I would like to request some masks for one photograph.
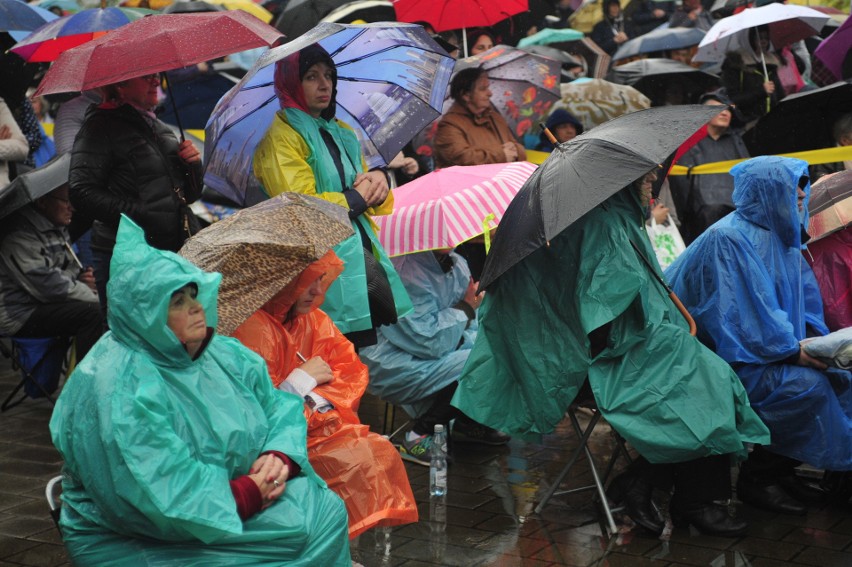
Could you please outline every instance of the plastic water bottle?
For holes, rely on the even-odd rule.
[[[446,458],[447,448],[447,443],[443,424],[436,424],[434,428],[434,435],[431,447],[430,480],[430,496],[444,496],[447,491],[447,462]]]

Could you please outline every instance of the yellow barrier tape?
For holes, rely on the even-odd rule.
[[[551,154],[547,152],[538,151],[534,150],[526,150],[527,157],[526,160],[537,165],[541,165],[547,158]]]
[[[495,219],[495,215],[491,213],[484,218],[482,222],[484,241],[484,245],[486,254],[489,252],[491,243],[491,234],[490,223]]]
[[[186,133],[191,135],[199,140],[203,142],[205,141],[205,129],[185,129]]]
[[[811,165],[839,162],[848,160],[852,160],[852,146],[841,146],[838,147],[784,154],[778,154],[782,157],[798,158],[808,162]],[[689,174],[694,175],[727,173],[735,165],[746,160],[742,159],[738,159],[704,164],[692,167],[691,169],[684,166],[674,165],[668,175],[685,175]]]

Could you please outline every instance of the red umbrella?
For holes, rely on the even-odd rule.
[[[392,0],[398,21],[413,23],[426,20],[437,32],[472,27],[489,27],[511,16],[528,11],[528,0]]]
[[[240,11],[182,14],[166,14],[146,17],[126,25],[99,38],[64,52],[51,66],[38,88],[36,96],[55,93],[74,92],[91,89],[133,78],[184,67],[211,60],[241,51],[274,44],[283,36],[279,31],[247,13]]]

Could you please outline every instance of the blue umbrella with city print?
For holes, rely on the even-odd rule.
[[[324,22],[300,37],[263,55],[241,81],[219,101],[206,127],[205,161],[207,165],[204,180],[206,185],[227,200],[239,206],[249,206],[266,198],[252,172],[252,162],[255,149],[280,107],[273,85],[274,63],[316,42],[329,53],[336,64],[338,77],[336,117],[354,129],[360,141],[368,166],[372,168],[385,165],[424,127],[439,116],[455,61],[418,25],[388,22],[362,25],[347,25]]]

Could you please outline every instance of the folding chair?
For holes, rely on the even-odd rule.
[[[406,420],[401,426],[394,430],[396,414],[396,406],[389,402],[385,402],[384,417],[382,427],[382,435],[384,436],[392,442],[394,437],[402,431],[411,421]]]
[[[47,484],[45,490],[45,497],[47,501],[52,518],[61,536],[61,528],[59,523],[61,507],[61,500],[57,490],[61,491],[61,482],[64,478],[61,474],[50,479]]]
[[[51,393],[39,379],[45,371],[51,373],[55,372],[57,382],[62,373],[64,363],[58,362],[56,357],[64,358],[70,342],[65,338],[26,339],[22,338],[2,337],[0,341],[0,354],[12,361],[12,369],[21,371],[21,379],[4,401],[0,407],[0,412],[4,412],[19,405],[28,397],[44,397],[54,406],[55,400]],[[33,351],[33,347],[45,349],[41,355],[29,356]],[[9,344],[5,343],[8,338]],[[15,399],[19,392],[20,396]]]
[[[611,509],[607,500],[605,489],[605,484],[613,470],[619,456],[623,454],[628,462],[632,461],[626,448],[624,439],[616,432],[612,431],[615,438],[616,444],[603,475],[599,473],[596,461],[588,445],[592,433],[602,416],[594,403],[593,398],[579,403],[575,402],[569,407],[567,414],[574,430],[578,437],[579,443],[569,460],[550,487],[543,498],[534,509],[535,514],[539,514],[553,496],[557,496],[595,490],[605,516],[606,526],[612,535],[618,532],[612,513],[621,509]],[[593,484],[566,490],[558,490],[560,486],[582,454],[585,454],[593,480]],[[592,417],[584,430],[580,424],[577,414],[581,407],[592,411]]]

